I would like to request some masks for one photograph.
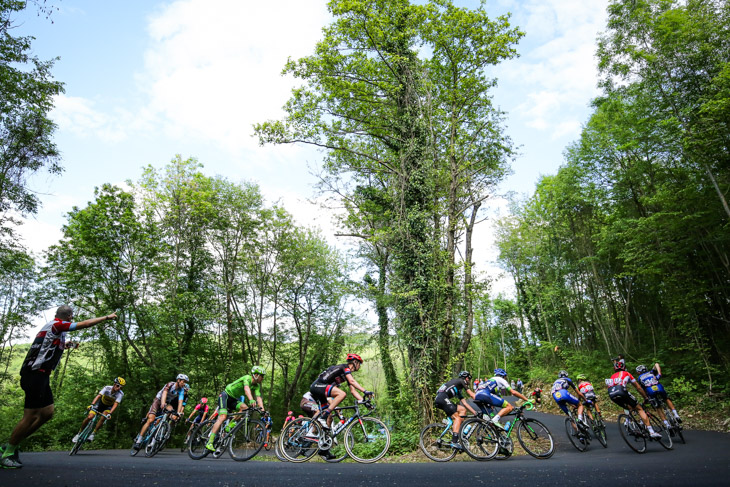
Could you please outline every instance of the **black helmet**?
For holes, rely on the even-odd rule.
[[[458,377],[463,379],[470,378],[472,377],[470,372],[469,372],[465,370],[459,373]]]
[[[614,370],[619,371],[623,370],[626,371],[625,362],[623,355],[619,355],[619,356],[613,359],[612,358],[613,362]]]

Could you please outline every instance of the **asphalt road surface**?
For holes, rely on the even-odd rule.
[[[616,423],[608,423],[608,448],[604,449],[595,439],[586,452],[580,453],[568,442],[561,416],[531,412],[527,415],[541,420],[549,427],[556,442],[556,451],[551,459],[540,460],[527,456],[515,456],[509,459],[484,462],[466,461],[362,465],[354,463],[329,464],[318,462],[295,464],[272,461],[235,462],[226,455],[219,459],[192,460],[178,449],[166,449],[152,458],[145,458],[142,453],[136,457],[130,457],[128,450],[83,450],[73,457],[66,452],[21,453],[24,468],[17,470],[0,470],[0,487],[75,486],[197,486],[339,486],[344,487],[363,486],[446,485],[543,486],[675,486],[730,486],[730,434],[689,430],[684,432],[687,444],[675,444],[673,450],[667,451],[655,442],[649,443],[646,454],[636,454],[622,441]]]

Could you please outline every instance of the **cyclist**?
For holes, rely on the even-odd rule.
[[[593,387],[584,374],[580,374],[575,378],[578,382],[578,390],[582,393],[585,398],[586,402],[592,404],[596,411],[596,413],[600,415],[601,413],[599,406],[597,402],[598,397],[596,395]],[[589,410],[585,411],[590,415],[592,420],[593,419]]]
[[[85,418],[79,431],[72,439],[72,443],[76,443],[80,434],[86,426],[93,418],[95,414],[101,414],[98,422],[93,432],[88,436],[87,441],[91,442],[105,421],[116,409],[122,400],[123,396],[122,388],[126,385],[126,381],[121,377],[116,377],[112,386],[108,385],[101,389],[88,408],[90,411],[89,415]]]
[[[626,384],[631,382],[644,399],[648,399],[646,392],[639,386],[635,378],[629,373],[626,370],[625,362],[622,356],[613,359],[614,373],[610,379],[606,379],[606,384],[608,388],[609,398],[617,405],[625,409],[629,409],[638,413],[642,421],[647,428],[652,438],[661,438],[660,434],[655,432],[649,421],[648,417],[641,406],[627,389]]]
[[[568,376],[568,372],[562,369],[559,373],[559,378],[553,383],[551,391],[553,399],[563,412],[567,415],[569,414],[567,404],[578,406],[578,420],[583,422],[583,417],[582,415],[584,407],[579,398],[585,401],[585,398],[582,393],[578,390],[573,382]],[[572,388],[578,396],[577,398],[571,394],[570,389]]]
[[[313,396],[311,392],[307,391],[302,397],[300,404],[300,408],[310,419],[319,411],[319,407],[317,402]],[[330,453],[329,449],[325,450],[319,450],[318,453],[320,456],[326,460],[331,460],[337,458]],[[333,399],[329,398],[327,399],[330,401]],[[325,423],[326,426],[326,420]]]
[[[199,402],[189,416],[185,422],[192,422],[187,433],[190,434],[195,426],[200,423],[204,421],[209,411],[208,401],[207,397],[202,397]],[[191,420],[195,415],[195,419]]]
[[[141,448],[141,443],[147,430],[154,421],[159,413],[164,410],[176,412],[178,417],[182,414],[187,398],[189,387],[188,385],[189,379],[186,374],[178,374],[175,381],[168,382],[157,394],[147,414],[147,419],[135,441],[134,448],[138,450]]]
[[[358,391],[362,392],[366,396],[372,395],[373,393],[363,388],[352,376],[352,372],[358,371],[362,366],[363,360],[358,354],[351,353],[347,355],[345,364],[334,365],[328,368],[320,374],[316,380],[310,385],[310,391],[315,400],[321,405],[325,406],[321,413],[320,418],[327,421],[326,427],[330,427],[332,422],[330,414],[342,401],[346,397],[347,393],[338,386],[343,383],[347,383],[354,397],[359,401],[363,400]],[[329,397],[331,400],[328,405]]]
[[[256,365],[252,367],[250,375],[245,375],[233,382],[227,385],[218,398],[218,416],[212,428],[206,447],[209,451],[215,451],[214,440],[216,435],[227,418],[229,409],[243,411],[250,408],[245,404],[247,399],[250,406],[257,406],[262,411],[261,415],[265,415],[265,410],[262,398],[261,389],[260,385],[263,381],[265,374],[265,370],[261,365]],[[232,429],[235,423],[230,423],[227,429]]]
[[[461,393],[464,391],[473,399],[475,398],[475,393],[469,389],[471,374],[467,371],[461,371],[457,378],[451,380],[441,385],[434,400],[434,405],[445,412],[448,417],[452,418],[453,422],[452,427],[452,441],[450,447],[461,450],[461,447],[458,441],[458,434],[462,422],[462,418],[465,414],[467,409],[474,415],[478,414],[471,406]],[[460,404],[455,404],[450,400],[455,397],[459,399]]]
[[[508,414],[514,409],[513,405],[501,397],[500,393],[500,389],[504,389],[515,396],[527,402],[528,398],[515,389],[513,389],[507,381],[507,372],[502,368],[498,368],[494,370],[494,376],[481,384],[475,395],[474,400],[479,401],[484,403],[502,409],[492,418],[492,422],[498,425],[500,424],[500,418]]]
[[[651,403],[657,410],[664,422],[668,425],[663,409],[658,408],[657,396],[665,401],[670,408],[674,417],[678,423],[682,422],[673,403],[662,385],[659,381],[661,377],[661,369],[658,363],[654,363],[654,367],[650,372],[645,365],[640,365],[635,368],[638,375],[638,380],[640,384],[644,389],[648,396]]]

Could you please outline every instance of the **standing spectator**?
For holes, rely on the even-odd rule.
[[[516,385],[514,380],[513,378],[510,382],[511,389],[515,389],[516,387]]]
[[[0,465],[4,468],[21,468],[22,464],[19,459],[18,448],[20,442],[32,434],[54,415],[54,401],[50,383],[50,375],[59,363],[65,349],[78,348],[78,342],[66,341],[66,332],[80,330],[117,317],[115,313],[106,316],[89,319],[81,322],[72,322],[73,310],[69,305],[62,305],[57,310],[54,319],[42,327],[36,336],[23,362],[20,372],[20,384],[25,393],[24,411],[23,416],[12,431],[9,442],[2,450]]]
[[[480,383],[481,382],[479,378],[476,378],[474,381],[474,388],[475,392],[477,390]]]
[[[522,393],[524,385],[522,381],[518,378],[516,386],[516,390],[521,393]]]

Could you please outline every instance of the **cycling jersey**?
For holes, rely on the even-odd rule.
[[[569,388],[576,389],[574,384],[571,379],[564,377],[565,378],[560,378],[554,382],[551,390],[552,396],[556,403],[565,414],[568,414],[567,403],[576,406],[580,403],[579,402],[578,398],[572,395]]]
[[[65,345],[67,331],[72,331],[76,329],[77,323],[73,323],[56,318],[42,327],[36,336],[24,360],[20,373],[24,374],[27,372],[38,372],[50,375],[57,365],[63,353]]]
[[[437,392],[438,395],[444,394],[449,399],[456,397],[459,399],[463,399],[462,391],[468,388],[468,384],[466,383],[465,379],[460,378],[456,378],[440,386]]]
[[[164,386],[156,395],[156,399],[162,400],[162,396],[165,391],[167,391],[166,399],[168,404],[174,401],[179,401],[184,404],[186,402],[187,392],[187,387],[178,387],[176,381],[171,381]]]
[[[578,384],[578,390],[584,395],[586,399],[590,401],[595,401],[596,397],[594,389],[591,383],[587,381],[583,381]]]
[[[618,371],[612,375],[610,379],[606,379],[606,383],[607,387],[617,386],[621,386],[626,388],[626,384],[630,382],[635,383],[636,379],[629,373],[625,371]]]
[[[120,403],[124,395],[120,387],[120,389],[114,393],[113,386],[109,385],[103,388],[99,393],[100,397],[100,402],[105,406],[112,406],[115,402]]]
[[[570,378],[564,377],[565,378],[560,378],[554,382],[552,386],[551,393],[554,394],[561,390],[570,390],[570,388],[576,389],[575,385]]]
[[[209,411],[209,407],[207,404],[203,405],[202,403],[198,403],[195,407],[194,410],[199,412],[200,413],[208,413]],[[202,411],[200,410],[203,409]]]
[[[252,395],[255,397],[261,397],[261,385],[258,383],[254,383],[252,375],[245,375],[226,386],[225,391],[229,396],[240,398],[240,402],[245,402],[245,387],[248,386],[251,390]]]
[[[338,365],[335,365],[328,368],[319,375],[316,381],[320,383],[331,385],[336,384],[338,385],[346,381],[346,376],[351,374],[351,370],[348,364],[342,364]]]
[[[626,409],[632,409],[637,406],[638,403],[633,395],[628,390],[626,386],[629,382],[636,383],[636,381],[631,374],[625,371],[618,371],[612,375],[610,379],[606,379],[606,384],[608,388],[609,398],[618,405]]]
[[[511,391],[509,383],[501,377],[492,377],[492,378],[481,383],[475,395],[475,401],[498,407],[504,407],[507,405],[507,401],[500,396],[500,389]]]

